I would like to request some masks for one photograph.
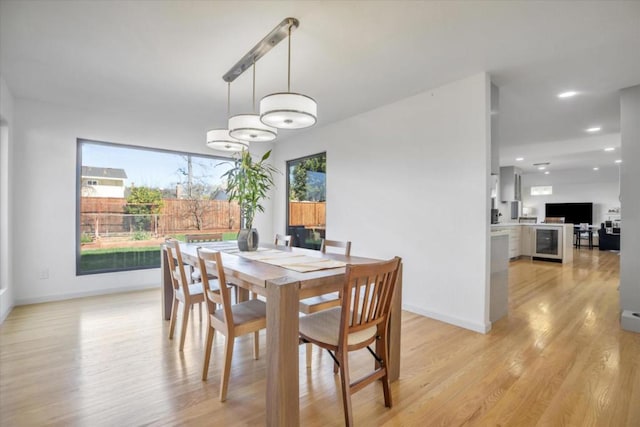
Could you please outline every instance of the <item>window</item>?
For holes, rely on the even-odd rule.
[[[239,226],[239,210],[236,203],[228,203],[221,176],[232,166],[232,159],[181,152],[145,148],[79,139],[77,163],[77,238],[76,271],[77,275],[160,267],[160,246],[166,237],[174,237],[184,241],[185,234],[216,234],[227,240],[235,240]]]
[[[293,160],[287,162],[287,191],[288,195],[287,210],[287,234],[292,236],[293,246],[314,249],[320,249],[321,239],[325,237],[326,227],[326,153],[320,153],[314,155]]]
[[[532,185],[530,193],[532,197],[533,196],[552,195],[552,186],[533,186]]]

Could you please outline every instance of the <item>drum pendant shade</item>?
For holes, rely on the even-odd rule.
[[[299,129],[308,127],[314,125],[317,120],[317,104],[315,100],[305,95],[291,92],[284,92],[282,93],[276,93],[265,96],[260,102],[260,120],[267,125],[282,129]]]
[[[232,137],[242,141],[253,142],[266,142],[273,141],[277,135],[277,129],[266,125],[261,122],[258,114],[240,114],[229,117],[229,133]]]
[[[206,143],[209,148],[222,151],[238,152],[249,147],[247,143],[236,139],[230,136],[228,129],[212,129],[207,132],[207,141]]]

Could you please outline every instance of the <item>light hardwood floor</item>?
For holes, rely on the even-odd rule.
[[[384,408],[381,386],[375,383],[352,397],[356,425],[454,426],[463,425],[498,426],[640,426],[640,335],[622,331],[619,327],[618,277],[619,257],[615,253],[577,249],[572,266],[525,260],[511,262],[509,315],[495,323],[490,334],[482,335],[406,312],[403,316],[402,370],[400,380],[392,384],[394,408]],[[221,425],[225,426],[264,425],[265,335],[261,333],[261,360],[253,361],[250,336],[237,339],[227,403],[217,401],[224,337],[216,335],[208,382],[200,381],[206,322],[201,324],[196,310],[191,318],[184,353],[178,352],[178,340],[168,341],[168,322],[160,320],[160,292],[155,290],[17,307],[0,328],[0,426],[41,426]],[[300,348],[301,421],[306,426],[335,426],[343,424],[338,377],[333,375],[330,357],[315,350],[312,370],[305,369],[304,347]],[[358,366],[370,367],[372,358],[366,353],[354,355],[351,367],[358,374]]]

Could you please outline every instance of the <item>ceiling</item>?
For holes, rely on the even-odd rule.
[[[640,1],[615,2],[421,1],[114,1],[0,0],[0,72],[15,96],[100,111],[154,116],[202,129],[225,126],[227,87],[221,76],[287,15],[301,20],[292,37],[292,89],[312,96],[319,102],[319,127],[482,71],[488,71],[500,89],[499,138],[502,165],[515,164],[515,157],[526,157],[519,165],[532,172],[535,161],[551,161],[552,167],[568,169],[610,164],[615,154],[603,152],[605,145],[619,146],[619,89],[640,84]],[[257,63],[257,97],[286,88],[286,43],[281,43]],[[251,111],[251,73],[245,73],[231,85],[231,114]],[[555,94],[574,89],[580,94],[560,101]],[[584,129],[596,125],[603,127],[598,135],[587,135]],[[294,131],[282,131],[280,137],[291,137]]]

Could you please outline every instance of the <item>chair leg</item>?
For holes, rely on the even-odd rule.
[[[343,406],[345,421],[345,426],[349,427],[354,425],[353,418],[351,400],[350,380],[348,372],[349,372],[348,363],[348,354],[346,351],[345,353],[337,355],[337,357],[340,363],[339,367],[342,390],[342,394]]]
[[[184,306],[181,333],[179,351],[183,351],[186,333],[189,316],[190,308],[194,306],[190,304],[185,303]]]
[[[170,320],[170,324],[169,339],[173,339],[175,328],[176,321],[178,310],[179,301],[174,297],[172,305],[172,310]]]
[[[225,355],[224,355],[220,389],[220,401],[223,402],[226,400],[227,391],[232,359],[235,337],[230,334],[226,337],[225,344]]]
[[[213,339],[215,331],[212,327],[208,327],[205,348],[205,356],[203,366],[202,379],[203,381],[207,380],[210,360],[211,351],[212,349]]]
[[[255,331],[253,337],[253,354],[254,360],[258,360],[259,358],[259,331]]]
[[[392,406],[392,398],[390,389],[389,385],[388,370],[389,363],[388,365],[388,331],[384,331],[380,336],[380,344],[378,347],[383,366],[378,366],[384,370],[384,376],[380,379],[382,383],[384,396],[385,406],[391,408]]]
[[[313,348],[311,343],[307,343],[306,346],[306,368],[309,369],[311,368],[312,358],[312,354]]]

